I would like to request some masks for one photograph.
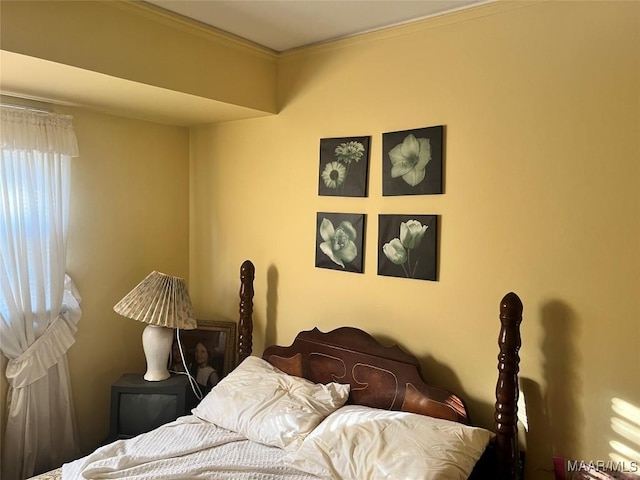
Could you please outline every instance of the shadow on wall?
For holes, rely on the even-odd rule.
[[[527,448],[525,466],[525,477],[534,480],[545,478],[554,478],[554,468],[553,457],[575,458],[580,450],[584,417],[580,402],[583,392],[583,383],[580,375],[581,359],[578,348],[580,333],[578,322],[573,311],[563,302],[555,300],[543,305],[541,312],[541,320],[544,336],[541,347],[544,360],[543,375],[546,385],[546,391],[534,380],[520,376],[519,429],[523,430]]]
[[[552,461],[553,453],[552,443],[548,440],[552,438],[546,403],[540,384],[529,378],[520,377],[520,396],[518,416],[520,421],[518,427],[526,439],[527,450],[525,464],[525,478],[537,479],[548,478],[554,478]]]
[[[547,387],[545,398],[550,437],[553,456],[575,458],[581,450],[582,428],[584,417],[580,400],[583,394],[583,382],[580,375],[581,360],[578,346],[581,334],[574,312],[566,305],[559,301],[551,301],[542,307],[542,327],[545,335],[542,344],[542,353],[545,362],[543,372]]]
[[[277,335],[277,317],[278,295],[278,284],[279,276],[277,268],[273,265],[268,267],[267,276],[267,293],[266,297],[267,301],[266,314],[265,341],[265,346],[273,345],[276,343]]]
[[[459,378],[451,368],[435,359],[432,355],[420,359],[420,364],[424,367],[421,371],[422,376],[429,385],[445,389],[459,396],[465,403],[469,415],[470,423],[476,425],[495,431],[494,412],[495,414],[495,404],[479,400],[469,395],[463,387]],[[491,389],[495,391],[495,384],[492,384]],[[497,378],[497,369],[496,371],[496,380]]]

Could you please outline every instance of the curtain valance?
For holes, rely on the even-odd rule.
[[[0,111],[0,148],[24,151],[36,151],[42,153],[55,153],[74,157],[78,156],[78,146],[72,123],[73,118],[71,116],[45,112],[32,111],[15,107],[1,106]]]

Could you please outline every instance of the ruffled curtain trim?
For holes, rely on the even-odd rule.
[[[80,303],[81,299],[74,284],[70,277],[65,275],[65,288],[62,307],[59,314],[40,337],[18,357],[9,361],[6,370],[6,376],[11,388],[23,388],[33,383],[47,375],[47,371],[61,359],[75,342],[74,336],[77,330],[77,324],[81,316]]]
[[[0,107],[0,146],[4,149],[27,151],[37,151],[43,153],[55,153],[76,158],[79,154],[77,140],[72,124],[73,117],[59,114],[18,109],[9,107]]]

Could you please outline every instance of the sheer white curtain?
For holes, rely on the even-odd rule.
[[[2,477],[6,480],[22,479],[49,469],[78,456],[79,452],[66,353],[73,343],[81,313],[77,291],[65,271],[71,158],[79,154],[71,117],[1,106],[0,142],[2,153],[0,165],[0,350],[9,360],[6,371],[9,388],[7,400],[8,410],[2,465]]]

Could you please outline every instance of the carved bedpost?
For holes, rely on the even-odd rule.
[[[251,261],[245,260],[241,266],[240,273],[241,284],[240,291],[240,301],[239,312],[240,316],[238,330],[238,361],[239,363],[252,354],[252,335],[253,327],[252,320],[254,291],[253,284],[255,273],[255,267]]]
[[[518,353],[521,345],[520,326],[522,319],[523,306],[521,300],[515,293],[511,292],[504,297],[500,305],[500,314],[501,328],[498,340],[500,351],[498,358],[498,369],[499,373],[496,388],[495,421],[496,425],[496,444],[500,473],[500,480],[517,480],[519,473],[519,456],[517,418],[517,404],[519,392],[518,381],[519,363],[520,359]]]

